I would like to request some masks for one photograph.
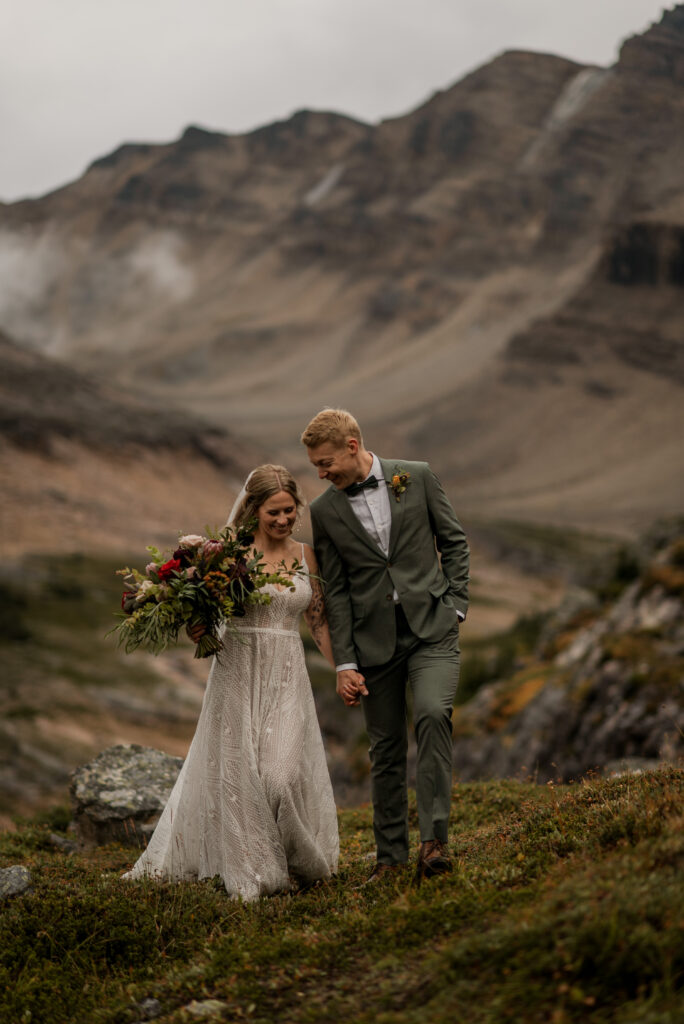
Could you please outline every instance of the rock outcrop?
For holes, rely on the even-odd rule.
[[[510,678],[487,685],[456,713],[454,759],[456,771],[461,780],[514,776],[531,777],[539,781],[575,779],[588,772],[619,766],[621,762],[644,764],[678,760],[684,753],[684,540],[681,536],[658,553],[640,576],[609,607],[595,607],[590,600],[575,602],[575,614],[557,616],[554,628],[544,630],[538,653]]]
[[[76,833],[82,845],[87,846],[118,842],[127,845],[142,846],[150,836],[168,799],[183,762],[182,758],[174,757],[148,747],[133,744],[115,746],[107,749],[91,762],[77,769],[72,776],[71,795]]]

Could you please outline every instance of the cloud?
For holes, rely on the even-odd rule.
[[[152,296],[165,295],[170,305],[189,299],[195,287],[194,273],[182,260],[180,239],[169,230],[146,235],[141,242],[120,255],[92,252],[82,240],[61,237],[52,227],[38,232],[0,230],[0,327],[16,341],[57,357],[73,347],[80,332],[91,327],[93,316],[105,322],[99,325],[113,330],[120,321],[140,322]]]
[[[55,233],[48,231],[37,236],[27,231],[23,233],[0,230],[0,327],[16,340],[51,352],[60,347],[61,338],[48,334],[43,313],[48,297],[58,281],[64,253]]]
[[[134,275],[146,278],[148,286],[152,289],[173,298],[177,301],[183,301],[191,296],[194,286],[194,276],[190,268],[183,264],[180,257],[181,241],[171,232],[165,231],[146,238],[140,246],[132,252],[128,258],[128,266]]]

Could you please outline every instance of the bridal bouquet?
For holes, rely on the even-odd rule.
[[[221,649],[222,645],[217,633],[219,625],[244,615],[247,605],[270,603],[271,597],[261,589],[269,583],[293,587],[291,576],[298,566],[281,574],[265,572],[258,555],[252,551],[253,536],[250,523],[236,529],[226,526],[215,535],[203,536],[191,534],[181,536],[171,558],[167,558],[154,547],[147,548],[153,557],[143,572],[128,567],[117,571],[124,579],[121,621],[113,630],[128,654],[141,646],[157,655],[177,639],[182,627],[202,624],[206,630],[196,645],[195,658],[208,657]]]

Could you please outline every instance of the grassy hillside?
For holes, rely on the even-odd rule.
[[[217,880],[176,886],[121,882],[118,874],[132,862],[132,852],[113,845],[92,855],[62,854],[50,844],[49,831],[65,821],[59,815],[0,836],[0,866],[22,863],[32,871],[33,891],[3,904],[0,917],[0,1019],[13,1024],[124,1024],[143,1019],[139,1004],[147,998],[159,999],[164,1024],[193,1020],[187,1008],[194,1001],[217,1000],[212,1019],[291,1022],[350,1021],[386,1024],[469,1021],[478,1024],[543,1021],[555,1024],[672,1024],[681,1019],[684,970],[682,862],[684,858],[682,818],[684,773],[672,768],[613,780],[592,780],[566,787],[509,782],[466,784],[455,789],[451,841],[457,868],[451,876],[415,886],[410,873],[376,887],[356,889],[368,871],[372,838],[368,807],[340,814],[342,852],[339,877],[308,892],[272,897],[247,906],[228,899]]]

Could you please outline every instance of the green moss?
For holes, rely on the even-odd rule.
[[[410,872],[379,887],[356,889],[369,868],[363,856],[373,847],[369,807],[342,812],[340,877],[299,896],[282,895],[244,906],[229,899],[218,880],[192,884],[123,883],[117,876],[130,862],[130,853],[117,847],[65,857],[44,843],[50,825],[35,823],[0,836],[2,863],[24,862],[33,873],[33,891],[6,904],[0,915],[0,1020],[121,1024],[138,1019],[135,1003],[150,995],[161,1000],[167,1024],[183,1021],[181,1008],[193,999],[218,998],[228,1003],[230,1018],[267,1022],[348,1021],[400,1024],[462,1020],[482,1024],[530,1020],[606,1024],[642,1024],[675,1019],[684,975],[684,954],[679,926],[684,908],[680,877],[684,855],[680,813],[684,787],[681,771],[667,769],[646,775],[560,787],[501,782],[456,787],[450,840],[456,866],[452,875],[417,886]]]
[[[43,826],[55,832],[66,832],[72,818],[71,808],[69,804],[60,804],[46,810],[39,812],[34,821],[39,827]]]

